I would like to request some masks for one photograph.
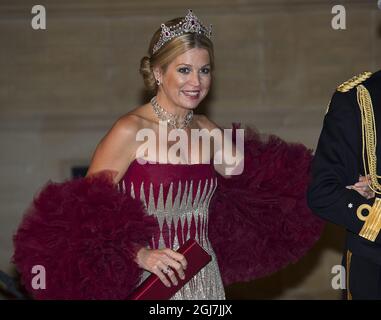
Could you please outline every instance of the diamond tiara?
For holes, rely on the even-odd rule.
[[[168,27],[164,24],[161,24],[161,32],[160,37],[158,41],[153,48],[153,55],[165,44],[172,39],[181,35],[185,33],[196,33],[204,35],[210,39],[212,34],[212,24],[208,29],[203,25],[196,15],[194,15],[192,10],[189,9],[187,14],[184,19],[181,20],[178,24]]]

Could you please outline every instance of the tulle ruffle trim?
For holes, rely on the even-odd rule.
[[[211,204],[211,212],[209,224],[209,234],[212,245],[216,253],[224,284],[228,285],[235,282],[247,281],[266,276],[277,271],[298,260],[313,246],[320,236],[324,225],[323,221],[313,215],[307,206],[306,193],[309,180],[309,171],[312,158],[311,151],[301,144],[289,144],[275,136],[270,136],[265,139],[252,129],[245,128],[245,165],[243,174],[229,178],[219,177],[217,190]]]
[[[138,283],[143,272],[134,261],[137,249],[148,244],[153,231],[157,226],[154,219],[146,215],[142,203],[118,191],[112,183],[108,172],[104,172],[90,178],[82,178],[62,183],[48,183],[36,198],[28,210],[14,238],[15,251],[13,260],[22,277],[23,284],[32,297],[38,299],[125,299]],[[46,275],[40,274],[42,265]]]

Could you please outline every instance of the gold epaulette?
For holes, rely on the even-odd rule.
[[[337,91],[342,92],[347,92],[361,83],[370,77],[372,74],[373,73],[367,71],[355,76],[348,80],[343,83],[337,87]]]

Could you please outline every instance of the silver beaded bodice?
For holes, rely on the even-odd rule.
[[[201,165],[196,169],[197,165],[169,165],[153,164],[140,165],[135,161],[130,167],[128,173],[121,181],[118,186],[124,192],[129,192],[133,198],[137,198],[142,201],[149,214],[155,216],[158,221],[159,229],[152,237],[151,248],[156,249],[168,247],[174,250],[178,249],[180,245],[190,238],[194,238],[212,257],[212,261],[205,267],[183,287],[178,291],[172,299],[224,299],[225,295],[215,255],[208,238],[208,224],[209,204],[217,186],[217,179],[215,175],[206,174],[210,172]],[[170,175],[154,174],[156,170],[172,170]],[[143,173],[141,178],[134,177],[133,171]],[[146,271],[143,276],[143,281],[150,273]],[[178,179],[176,176],[175,171],[179,171]],[[204,171],[206,176],[199,176]],[[160,177],[164,181],[157,181]],[[147,166],[147,172],[143,169]],[[194,171],[189,168],[194,167]]]

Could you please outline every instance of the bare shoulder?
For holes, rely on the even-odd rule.
[[[136,134],[142,125],[142,119],[135,115],[130,114],[126,114],[118,119],[113,125],[105,137],[106,138],[111,138],[114,142],[122,140],[123,141],[135,139]]]
[[[115,122],[114,127],[121,131],[128,132],[134,131],[138,129],[143,125],[144,119],[137,115],[132,113],[128,113],[122,116]]]
[[[131,135],[135,135],[139,130],[144,128],[148,128],[152,126],[152,119],[150,119],[147,105],[143,105],[134,109],[126,114],[120,117],[115,123],[112,129],[123,136],[127,137]]]
[[[220,127],[214,122],[209,119],[206,115],[200,114],[199,115],[195,115],[194,118],[197,125],[200,129],[206,129],[211,130],[216,129],[220,129]]]
[[[114,178],[115,182],[118,182],[125,172],[128,167],[130,162],[133,160],[137,146],[136,138],[136,134],[141,126],[141,119],[133,115],[126,115],[119,118],[112,127],[102,139],[97,146],[92,158],[90,166],[87,175],[90,175],[97,172],[105,170],[110,170],[117,174]]]

